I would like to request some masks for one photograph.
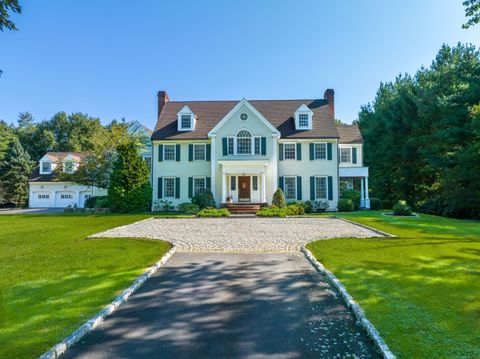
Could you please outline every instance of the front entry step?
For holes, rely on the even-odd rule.
[[[237,204],[227,204],[227,209],[233,214],[255,214],[260,208],[260,204],[241,204],[235,203]]]

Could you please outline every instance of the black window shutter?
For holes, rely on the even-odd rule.
[[[206,189],[210,189],[211,191],[211,177],[206,177]]]
[[[181,159],[181,147],[180,147],[181,145],[180,144],[176,144],[176,151],[175,149],[176,155],[176,161],[180,161]]]
[[[310,153],[310,160],[314,160],[315,158],[315,150],[314,143],[310,143],[309,145]]]
[[[193,177],[189,177],[188,180],[188,197],[191,198],[193,197]]]
[[[159,161],[163,161],[163,144],[159,144],[161,145],[158,145],[158,159]]]
[[[301,143],[297,143],[296,146],[296,159],[300,161],[302,158],[302,153],[301,149],[302,147]]]
[[[228,148],[227,139],[225,136],[223,139],[222,137],[222,142],[223,156],[227,156],[228,154]]]
[[[312,176],[310,178],[310,200],[314,201],[315,199],[315,178],[316,177]]]
[[[264,156],[266,155],[266,137],[261,137],[261,155]]]
[[[327,158],[328,160],[332,160],[332,143],[327,143]]]
[[[159,198],[163,198],[163,179],[164,178],[160,177],[158,179],[158,190],[157,197]]]
[[[357,163],[357,148],[353,147],[352,150],[352,163],[355,164]]]
[[[328,176],[328,200],[333,200],[333,178],[332,176]]]
[[[175,182],[175,198],[180,198],[180,177],[176,177]]]
[[[207,144],[206,147],[206,159],[207,161],[211,161],[211,144]]]
[[[279,160],[283,160],[284,158],[284,146],[283,144],[279,144]]]
[[[301,201],[302,199],[302,178],[301,176],[297,176],[297,200]]]
[[[284,190],[284,177],[282,176],[281,175],[278,179],[278,188],[280,188],[283,192]]]
[[[188,154],[189,158],[188,157],[189,161],[193,161],[193,148],[194,150],[193,146],[194,148],[193,144],[189,144],[188,147],[189,145],[188,151],[189,149],[189,156]]]

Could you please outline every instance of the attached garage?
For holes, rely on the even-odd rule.
[[[75,192],[71,191],[57,191],[55,197],[55,202],[54,207],[58,207],[62,208],[63,207],[74,206],[76,203],[76,196]]]
[[[30,200],[30,207],[35,208],[53,207],[53,197],[50,191],[33,191]]]

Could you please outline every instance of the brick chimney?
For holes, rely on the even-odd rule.
[[[326,89],[324,95],[324,99],[327,100],[329,108],[329,116],[333,119],[335,119],[334,98],[334,90],[332,89]]]
[[[159,91],[157,95],[158,97],[158,109],[157,120],[163,108],[166,103],[170,100],[168,95],[166,91]]]

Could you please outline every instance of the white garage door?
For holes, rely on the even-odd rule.
[[[85,200],[91,197],[92,196],[91,191],[82,191],[81,193],[80,191],[79,207],[83,208],[85,205]]]
[[[75,199],[75,192],[67,191],[61,191],[56,193],[55,203],[55,207],[59,207],[61,208],[70,206],[74,206],[76,204]]]
[[[30,200],[31,207],[33,208],[52,207],[53,197],[51,193],[47,191],[35,191],[32,193],[32,197]]]

